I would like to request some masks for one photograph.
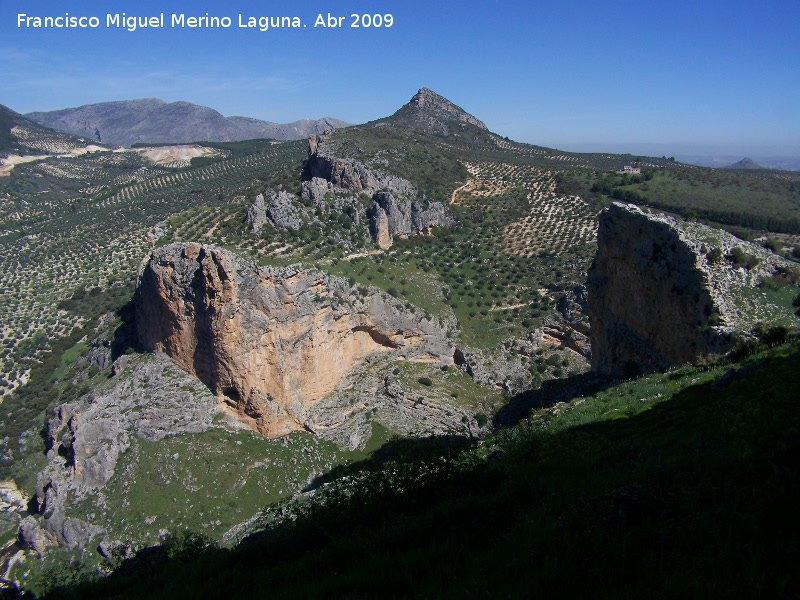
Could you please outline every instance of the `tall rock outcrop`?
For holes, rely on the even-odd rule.
[[[114,475],[120,458],[138,439],[153,442],[172,436],[205,431],[210,427],[218,411],[214,398],[197,380],[184,373],[164,356],[145,357],[123,355],[113,365],[117,375],[75,401],[57,406],[45,424],[44,435],[47,446],[47,463],[36,479],[36,500],[40,514],[26,518],[20,528],[20,545],[40,551],[51,545],[60,545],[72,548],[86,546],[92,538],[103,533],[102,529],[91,523],[70,516],[69,505],[94,496]]]
[[[759,312],[748,294],[741,292],[785,267],[784,261],[761,248],[743,241],[725,232],[694,223],[685,223],[664,215],[649,213],[633,205],[616,203],[600,214],[597,254],[588,274],[589,312],[591,324],[592,366],[595,371],[622,376],[663,370],[695,361],[700,356],[725,351],[733,343],[736,331],[748,326]],[[742,255],[751,257],[750,269],[731,259],[737,247]]]
[[[279,230],[299,229],[305,223],[312,219],[307,210],[297,202],[297,197],[284,191],[267,190],[265,199],[264,194],[258,194],[253,204],[248,210],[245,221],[250,224],[253,232],[258,234],[265,224],[269,223]]]
[[[324,137],[315,136],[309,139],[309,160],[308,169],[311,179],[303,183],[303,196],[325,212],[324,200],[327,193],[350,193],[356,195],[365,194],[371,197],[373,202],[367,213],[372,239],[381,248],[391,247],[394,235],[406,236],[428,231],[433,227],[453,227],[457,222],[446,206],[439,202],[429,202],[408,180],[368,167],[354,159],[336,157]]]
[[[345,375],[374,353],[395,351],[409,359],[451,364],[453,354],[445,324],[406,310],[401,302],[378,290],[352,285],[346,280],[292,267],[262,269],[223,249],[207,245],[181,243],[155,250],[140,274],[135,303],[139,343],[147,350],[165,353],[206,384],[219,399],[265,435],[276,436],[305,427],[316,403],[330,393]]]
[[[258,194],[256,197],[254,202],[249,208],[246,215],[246,221],[251,227],[254,233],[258,234],[267,222],[267,212],[263,194]]]

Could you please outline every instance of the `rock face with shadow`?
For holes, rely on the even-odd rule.
[[[452,364],[454,350],[449,340],[447,323],[406,310],[401,302],[376,289],[357,286],[344,279],[297,267],[261,268],[228,251],[209,245],[178,243],[155,250],[141,272],[135,300],[138,338],[143,349],[166,354],[209,387],[222,404],[264,435],[277,437],[298,429],[313,428],[313,406],[334,390],[344,377],[372,355],[393,352],[399,357],[442,365]]]
[[[372,203],[366,215],[369,219],[371,237],[378,246],[385,249],[392,245],[394,236],[408,237],[415,234],[428,232],[434,227],[451,227],[456,224],[456,220],[445,205],[425,198],[410,181],[367,166],[352,158],[337,157],[326,136],[312,136],[309,141],[308,181],[303,183],[303,197],[317,205],[324,204],[325,195],[348,194],[360,195],[364,194],[372,198]]]
[[[19,546],[41,552],[49,546],[59,545],[71,548],[85,548],[93,537],[104,534],[103,529],[70,513],[70,506],[96,495],[115,474],[120,457],[130,448],[136,438],[150,442],[177,435],[202,432],[210,428],[218,411],[214,398],[200,382],[182,371],[164,355],[144,356],[135,355],[121,355],[110,369],[115,375],[75,401],[57,406],[45,424],[44,433],[46,445],[47,465],[37,476],[35,503],[39,513],[22,520],[19,533]]]
[[[741,240],[725,232],[694,223],[684,222],[661,214],[647,212],[634,205],[615,203],[600,214],[597,254],[588,274],[589,313],[591,324],[592,368],[596,372],[618,376],[630,376],[667,369],[696,361],[701,356],[723,352],[730,348],[739,333],[756,319],[762,308],[753,302],[746,289],[753,288],[762,280],[787,268],[787,263],[764,249]]]

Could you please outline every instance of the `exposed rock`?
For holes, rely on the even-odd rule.
[[[246,217],[246,222],[250,224],[254,233],[258,234],[263,227],[267,222],[267,211],[263,194],[257,194],[255,201],[249,208]]]
[[[265,224],[269,223],[279,230],[298,229],[306,222],[312,219],[307,210],[296,202],[297,197],[284,191],[266,190],[265,195],[260,193],[247,211],[246,222],[250,224],[254,233],[259,233]]]
[[[267,192],[268,200],[266,211],[266,215],[276,228],[281,230],[298,229],[302,226],[303,222],[309,220],[309,216],[304,208],[297,205],[295,201],[296,197],[284,191],[273,192],[271,190]]]
[[[70,547],[81,547],[102,531],[93,525],[65,516],[67,497],[71,503],[86,498],[104,486],[114,473],[119,456],[129,448],[132,435],[147,441],[157,441],[171,435],[201,432],[210,427],[217,410],[215,399],[202,384],[179,369],[165,355],[121,357],[129,364],[123,374],[72,403],[60,405],[46,424],[47,465],[37,478],[36,495],[44,521],[41,527],[45,533],[37,532],[30,524],[20,535],[33,547],[50,541]]]
[[[533,383],[533,378],[526,363],[522,362],[522,355],[515,355],[502,351],[471,348],[460,348],[455,354],[457,361],[476,382],[486,386],[501,389],[511,395],[530,389]],[[504,343],[512,343],[519,344],[520,340],[508,340]]]
[[[370,218],[370,231],[378,247],[385,249],[390,248],[393,242],[392,237],[390,232],[389,217],[385,211],[379,208],[375,208],[371,213]]]
[[[447,99],[427,88],[422,88],[414,95],[410,101],[391,116],[374,123],[376,127],[388,123],[432,135],[459,135],[467,129],[472,128],[474,132],[481,133],[488,131],[484,123]]]
[[[334,389],[339,381],[371,354],[393,351],[410,359],[433,360],[443,365],[453,362],[446,324],[405,310],[403,303],[373,288],[363,295],[343,279],[293,267],[260,268],[223,249],[197,244],[174,244],[155,250],[140,275],[135,301],[139,341],[145,349],[166,353],[206,384],[218,397],[265,435],[278,436],[303,427],[312,406]]]
[[[54,535],[42,528],[40,522],[31,515],[21,521],[18,537],[18,541],[21,548],[28,549],[41,553],[53,546],[57,545],[57,541]]]
[[[324,179],[314,176],[311,180],[302,182],[302,187],[301,196],[312,203],[315,208],[322,208],[326,207],[326,195],[332,191],[332,185]]]
[[[156,223],[153,227],[149,229],[146,235],[146,238],[151,247],[154,246],[157,241],[163,237],[168,233],[168,225],[166,221],[161,221]]]
[[[429,112],[436,114],[445,118],[452,119],[474,125],[482,129],[487,129],[484,123],[475,117],[467,113],[461,108],[440,95],[427,88],[421,88],[408,104],[410,105]]]
[[[394,235],[406,236],[427,231],[436,226],[451,227],[457,222],[445,205],[438,202],[428,202],[409,181],[368,167],[353,159],[335,157],[324,137],[312,137],[309,143],[309,169],[312,179],[303,183],[303,197],[313,202],[315,206],[327,212],[324,207],[326,195],[337,191],[355,194],[365,194],[374,200],[368,214],[372,238],[380,248],[391,247]]]
[[[616,203],[600,215],[597,255],[588,275],[589,309],[591,324],[592,368],[597,371],[617,375],[629,375],[663,370],[695,361],[699,356],[722,352],[732,345],[735,330],[750,324],[758,313],[741,290],[754,285],[786,262],[763,249],[738,239],[728,233],[693,223],[685,223],[664,215],[646,212],[636,206]],[[759,263],[747,270],[723,258],[713,261],[708,256],[714,248],[724,257],[737,246]]]
[[[334,188],[352,191],[357,193],[362,192],[372,195],[377,191],[383,189],[389,189],[399,194],[404,194],[416,196],[418,192],[414,185],[405,179],[370,168],[352,158],[338,158],[329,154],[327,147],[320,141],[316,147],[316,152],[311,156],[309,164],[311,176],[331,183]]]
[[[546,317],[542,326],[537,332],[541,332],[541,338],[543,343],[568,349],[578,354],[586,359],[590,360],[592,355],[591,344],[588,333],[588,327],[584,330],[581,322],[571,322],[558,313]]]

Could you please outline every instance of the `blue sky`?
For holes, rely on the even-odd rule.
[[[278,122],[328,115],[357,123],[390,115],[423,86],[432,88],[483,120],[494,131],[517,140],[567,149],[623,151],[650,148],[653,154],[707,153],[800,155],[800,8],[798,0],[743,1],[687,0],[636,2],[584,0],[424,2],[416,0],[312,0],[308,2],[192,0],[0,0],[0,102],[20,112],[54,109],[96,102],[146,97],[188,101],[213,107],[226,115],[245,115]],[[231,29],[142,29],[134,32],[104,27],[108,12],[139,16],[178,13],[232,17]],[[98,29],[19,29],[16,20],[19,12],[37,16],[97,15],[103,23]],[[317,13],[337,15],[391,13],[395,20],[390,29],[313,28]],[[300,16],[306,28],[262,31],[238,28],[238,14],[246,16]]]

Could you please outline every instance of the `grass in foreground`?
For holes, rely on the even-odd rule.
[[[48,597],[190,598],[234,595],[239,598],[272,597],[528,597],[538,594],[603,597],[675,597],[792,596],[798,588],[797,562],[800,556],[797,516],[800,487],[796,458],[800,454],[799,349],[797,343],[753,356],[746,364],[682,370],[626,383],[534,414],[529,424],[497,432],[478,447],[443,455],[439,445],[426,455],[423,442],[399,441],[395,459],[322,489],[314,499],[287,504],[273,514],[290,515],[231,551],[206,546],[201,538],[183,535],[124,564],[109,578],[53,591]]]

